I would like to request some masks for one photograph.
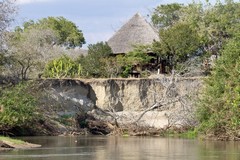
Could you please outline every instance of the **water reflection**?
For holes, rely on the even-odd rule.
[[[211,160],[240,160],[240,142],[221,142],[201,141],[184,139],[149,137],[86,137],[29,137],[21,138],[33,143],[42,144],[42,148],[27,150],[17,150],[0,153],[0,160],[43,160],[83,160],[145,160],[153,159],[168,160],[204,160],[202,159]]]

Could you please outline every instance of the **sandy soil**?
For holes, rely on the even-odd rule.
[[[165,111],[160,112],[158,111],[149,111],[144,115],[138,123],[142,125],[144,125],[156,128],[163,128],[167,126],[168,124],[168,119],[166,115],[168,113]],[[134,122],[138,119],[142,112],[124,111],[122,112],[117,112],[118,116],[119,114],[119,120],[117,120],[121,123],[130,123]]]

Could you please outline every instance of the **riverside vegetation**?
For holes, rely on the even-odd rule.
[[[75,46],[80,46],[85,43],[82,31],[78,29],[74,23],[62,17],[50,17],[42,19],[36,22],[33,21],[25,22],[22,27],[18,27],[13,31],[7,33],[7,28],[12,20],[15,13],[15,8],[14,3],[4,0],[0,4],[1,10],[5,10],[0,24],[1,26],[0,35],[1,39],[0,48],[0,63],[1,71],[0,80],[1,86],[0,97],[1,95],[0,104],[1,109],[0,118],[0,129],[2,134],[13,134],[17,130],[22,130],[21,133],[31,130],[30,126],[40,126],[42,115],[38,106],[38,100],[32,84],[24,81],[31,79],[36,79],[38,74],[46,78],[97,78],[128,77],[133,65],[138,64],[142,66],[149,63],[151,57],[143,53],[150,49],[163,58],[171,57],[168,63],[170,69],[181,71],[181,75],[184,75],[193,69],[184,66],[192,59],[200,59],[200,61],[207,61],[213,55],[218,58],[210,68],[208,62],[202,67],[207,74],[199,100],[196,103],[197,108],[196,113],[196,118],[199,122],[192,128],[194,132],[209,138],[214,138],[224,140],[240,140],[240,80],[240,34],[239,30],[240,26],[240,3],[229,0],[212,5],[208,3],[192,3],[188,5],[184,5],[175,3],[172,4],[160,5],[153,9],[151,17],[152,23],[159,31],[160,41],[148,46],[136,46],[136,48],[125,56],[112,56],[111,49],[106,42],[101,42],[89,45],[88,54],[85,56],[79,56],[76,61],[67,55]],[[145,76],[146,71],[141,71],[142,76]],[[61,47],[68,48],[64,52]]]

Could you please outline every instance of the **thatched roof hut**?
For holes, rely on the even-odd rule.
[[[158,41],[159,40],[159,36],[157,31],[138,13],[137,13],[112,36],[108,41],[108,45],[111,47],[114,54],[128,53],[128,52],[133,50],[133,45],[137,45],[139,44],[144,45],[151,44],[154,40]]]

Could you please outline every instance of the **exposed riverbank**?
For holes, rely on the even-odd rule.
[[[37,101],[35,113],[38,115],[32,124],[21,128],[15,127],[9,131],[15,135],[70,135],[93,134],[108,134],[117,133],[133,135],[147,135],[146,131],[151,130],[151,134],[156,134],[161,135],[164,130],[175,126],[187,128],[194,125],[195,121],[185,115],[194,112],[194,106],[192,102],[184,98],[188,95],[193,99],[201,85],[201,77],[190,77],[174,79],[174,83],[168,88],[171,81],[171,77],[158,77],[160,78],[139,79],[135,78],[131,79],[47,79],[41,79],[36,81],[32,81],[24,92],[30,93]],[[182,102],[178,100],[184,100],[185,107],[182,106]]]

